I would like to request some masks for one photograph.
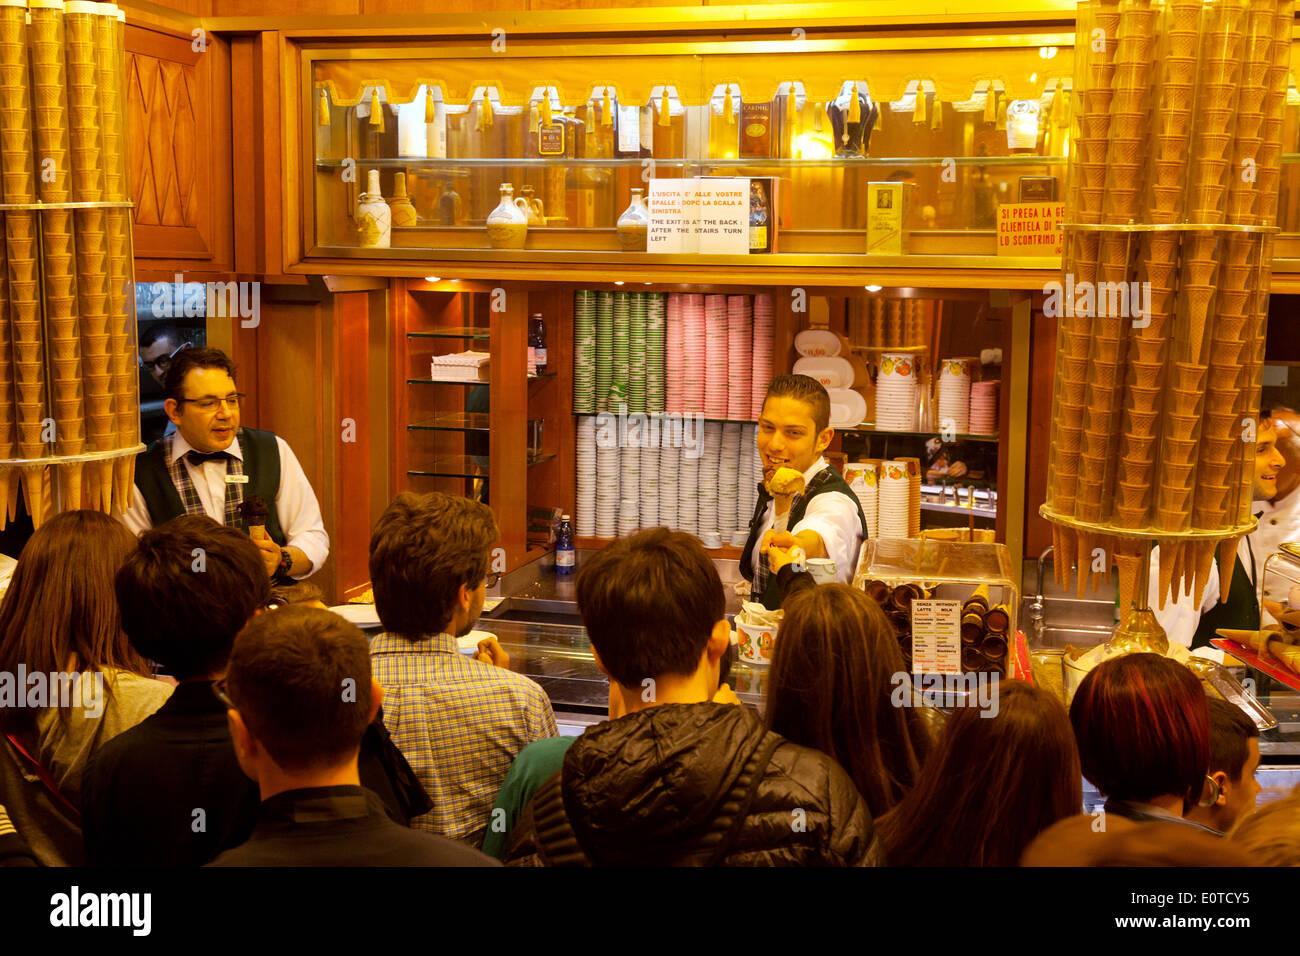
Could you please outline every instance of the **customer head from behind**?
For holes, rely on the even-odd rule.
[[[113,577],[136,545],[134,536],[119,522],[97,511],[80,510],[61,513],[38,527],[23,549],[0,607],[0,671],[14,674],[21,663],[28,673],[98,672],[111,667],[147,676],[149,665],[131,646],[122,630]],[[34,707],[0,707],[0,726],[7,731],[30,731],[38,712]]]
[[[499,537],[494,517],[487,505],[462,497],[437,492],[421,495],[403,491],[390,503],[371,533],[369,566],[377,613],[386,631],[413,640],[445,632],[457,637],[468,633],[481,613],[485,601],[491,551]]]
[[[1200,799],[1210,758],[1209,714],[1206,696],[1197,678],[1184,666],[1159,654],[1141,653],[1121,656],[1102,662],[1085,676],[1075,693],[1070,708],[1070,720],[1077,740],[1083,775],[1107,797],[1124,802],[1153,805],[1182,817]]]
[[[998,706],[992,715],[978,707],[956,707],[933,754],[928,757],[915,786],[894,809],[876,822],[891,866],[1014,866],[1035,836],[1054,823],[1079,812],[1082,802],[1079,760],[1065,708],[1052,693],[1020,681],[1006,680],[997,684]]]
[[[1300,787],[1297,787],[1288,797],[1265,804],[1253,813],[1242,816],[1229,834],[1229,841],[1250,855],[1255,866],[1300,866]]]
[[[1253,721],[1237,706],[1221,699],[1209,698],[1210,758],[1205,790],[1200,801],[1185,814],[1187,818],[1225,833],[1242,817],[1254,811],[1261,788],[1255,777],[1260,761],[1258,741],[1259,732]]]
[[[829,584],[795,593],[783,604],[784,616],[771,667],[767,689],[766,718],[768,727],[792,741],[820,751],[836,759],[853,779],[875,818],[893,808],[914,785],[930,747],[927,730],[916,708],[892,706],[893,677],[906,671],[894,629],[878,605],[863,592],[842,584]]]
[[[252,618],[235,640],[225,680],[216,684],[228,707],[228,721],[238,760],[247,775],[258,783],[263,800],[278,793],[301,788],[359,784],[357,760],[362,737],[382,702],[382,689],[372,678],[366,638],[358,628],[332,612],[306,607],[288,607]]]
[[[720,681],[720,660],[729,647],[730,630],[725,618],[725,597],[720,577],[711,559],[694,536],[660,527],[644,531],[610,543],[586,561],[576,581],[576,600],[599,667],[611,679],[611,712],[633,712],[655,704],[711,701]]]
[[[224,673],[234,638],[254,613],[266,605],[270,595],[270,583],[259,551],[245,532],[220,524],[205,515],[183,515],[144,533],[116,577],[116,592],[122,615],[122,626],[138,653],[160,664],[164,672],[181,681],[214,679]]]

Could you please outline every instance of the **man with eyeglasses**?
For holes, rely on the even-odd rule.
[[[220,523],[245,529],[240,506],[255,495],[266,503],[265,538],[254,538],[269,576],[279,581],[305,578],[322,565],[329,553],[329,542],[315,494],[287,442],[270,432],[240,426],[242,394],[236,391],[234,364],[220,349],[186,349],[175,354],[164,382],[166,414],[178,431],[155,442],[137,458],[134,495],[121,520],[137,535],[182,514],[204,514]]]
[[[192,343],[186,340],[180,329],[169,323],[151,326],[142,331],[139,340],[139,359],[140,365],[160,387],[164,386],[166,374],[176,355],[183,351],[192,347]],[[176,425],[168,419],[165,425],[163,435],[170,435],[176,431]]]

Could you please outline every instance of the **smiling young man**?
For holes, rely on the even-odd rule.
[[[320,567],[329,554],[329,541],[314,492],[287,442],[270,432],[241,427],[241,395],[237,390],[234,364],[218,349],[187,349],[176,354],[166,376],[164,409],[178,431],[151,444],[137,459],[134,495],[121,520],[137,535],[182,514],[204,514],[222,524],[245,528],[239,506],[254,494],[267,503],[266,538],[254,538],[270,577],[283,580],[304,578]]]
[[[776,574],[771,571],[763,546],[766,533],[776,528],[777,533],[765,543],[785,550],[798,544],[810,558],[829,558],[835,562],[839,581],[851,582],[862,540],[866,537],[866,523],[858,500],[840,474],[821,457],[835,433],[829,426],[829,397],[823,385],[806,375],[780,375],[770,382],[757,427],[757,445],[762,461],[763,481],[740,563],[740,572],[751,584],[751,599],[773,610],[781,607],[782,595]],[[766,487],[780,467],[792,469],[803,477],[804,490],[796,495],[773,497]]]
[[[1220,653],[1209,644],[1219,628],[1254,630],[1260,628],[1260,609],[1258,591],[1263,565],[1270,553],[1258,549],[1254,533],[1240,537],[1228,600],[1220,603],[1220,570],[1216,561],[1209,576],[1200,607],[1195,606],[1191,591],[1169,596],[1163,609],[1158,605],[1158,551],[1153,552],[1151,563],[1150,605],[1169,638],[1192,648],[1210,648],[1211,656]],[[1256,437],[1252,512],[1258,515],[1266,504],[1277,495],[1279,474],[1287,462],[1276,446],[1276,427],[1267,409],[1259,415]]]

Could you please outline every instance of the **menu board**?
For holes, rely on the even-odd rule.
[[[949,600],[914,600],[911,604],[911,624],[913,673],[942,674],[961,674],[961,663],[960,625],[962,602]]]
[[[749,254],[749,180],[744,178],[656,179],[649,180],[648,207],[650,219],[647,235],[647,252],[675,254]]]

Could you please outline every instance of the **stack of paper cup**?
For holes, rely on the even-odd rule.
[[[753,319],[752,298],[741,295],[727,297],[727,374],[728,382],[727,405],[727,418],[733,420],[749,420],[752,391]]]
[[[646,404],[648,412],[663,412],[666,405],[666,296],[662,294],[647,294],[646,345],[647,349],[646,372]]]
[[[741,493],[741,446],[743,425],[738,422],[728,422],[722,426],[721,449],[719,464],[717,510],[718,533],[722,536],[724,545],[737,530],[737,502]]]
[[[603,413],[595,417],[596,477],[596,536],[603,538],[617,538],[620,498],[620,466],[616,416],[609,413]]]
[[[867,523],[868,538],[876,538],[879,534],[879,472],[877,464],[873,462],[853,463],[848,470],[855,472],[850,485],[860,504]]]
[[[679,530],[692,534],[697,534],[699,530],[699,512],[700,504],[699,483],[701,476],[701,448],[697,445],[693,447],[682,446],[679,462],[678,477],[677,518],[676,526]],[[696,436],[702,444],[703,436]]]
[[[682,295],[683,359],[680,410],[684,413],[701,413],[705,411],[706,358],[705,297],[699,294]]]
[[[998,434],[998,399],[1000,380],[972,383],[971,390],[970,430],[972,434],[988,435]]]
[[[632,320],[631,293],[615,292],[613,304],[613,321],[612,354],[613,362],[609,392],[605,409],[618,413],[620,407],[628,405],[630,366],[630,345]]]
[[[920,532],[920,512],[922,473],[920,459],[909,457],[896,459],[907,466],[909,485],[909,537],[918,537]]]
[[[716,535],[719,530],[718,522],[719,506],[719,472],[721,460],[723,422],[705,422],[704,430],[703,451],[699,466],[697,529],[696,533],[702,537],[706,535]]]
[[[574,297],[574,353],[573,376],[573,411],[577,414],[593,415],[596,409],[596,293],[588,290],[578,290]]]
[[[917,428],[918,395],[916,361],[913,355],[905,353],[884,353],[881,358],[876,394],[876,426],[877,430],[912,431]]]
[[[611,292],[602,291],[596,293],[596,316],[595,321],[596,337],[594,370],[595,390],[595,411],[609,411],[608,399],[612,382],[614,362],[614,298]]]
[[[658,520],[659,525],[674,528],[678,526],[679,471],[681,448],[679,442],[661,441],[659,452],[659,497]]]
[[[711,419],[722,419],[727,418],[729,381],[727,296],[709,294],[705,301],[705,378],[704,413]]]
[[[617,528],[620,538],[633,533],[639,529],[640,515],[640,447],[634,446],[619,448],[620,486],[620,494],[618,500]]]
[[[575,460],[576,472],[576,531],[578,535],[589,537],[596,535],[596,484],[597,456],[595,442],[595,418],[591,416],[581,416],[577,419]]]
[[[970,427],[970,409],[971,387],[970,360],[965,358],[944,359],[940,364],[939,375],[938,418],[936,423],[939,431],[960,434],[968,434]]]
[[[773,297],[769,292],[755,295],[753,305],[753,341],[751,384],[751,400],[748,418],[755,420],[759,417],[768,384],[773,374],[773,342],[775,318]]]
[[[641,529],[657,527],[661,523],[659,514],[660,486],[660,454],[661,434],[657,428],[650,428],[640,448],[629,448],[624,451],[628,454],[640,454],[640,508],[639,521]]]
[[[685,353],[684,343],[683,306],[684,295],[677,293],[667,296],[666,313],[666,410],[671,413],[679,413],[683,411],[683,388]]]
[[[895,461],[883,462],[879,485],[878,521],[880,538],[905,538],[910,536],[910,482],[906,463]]]

